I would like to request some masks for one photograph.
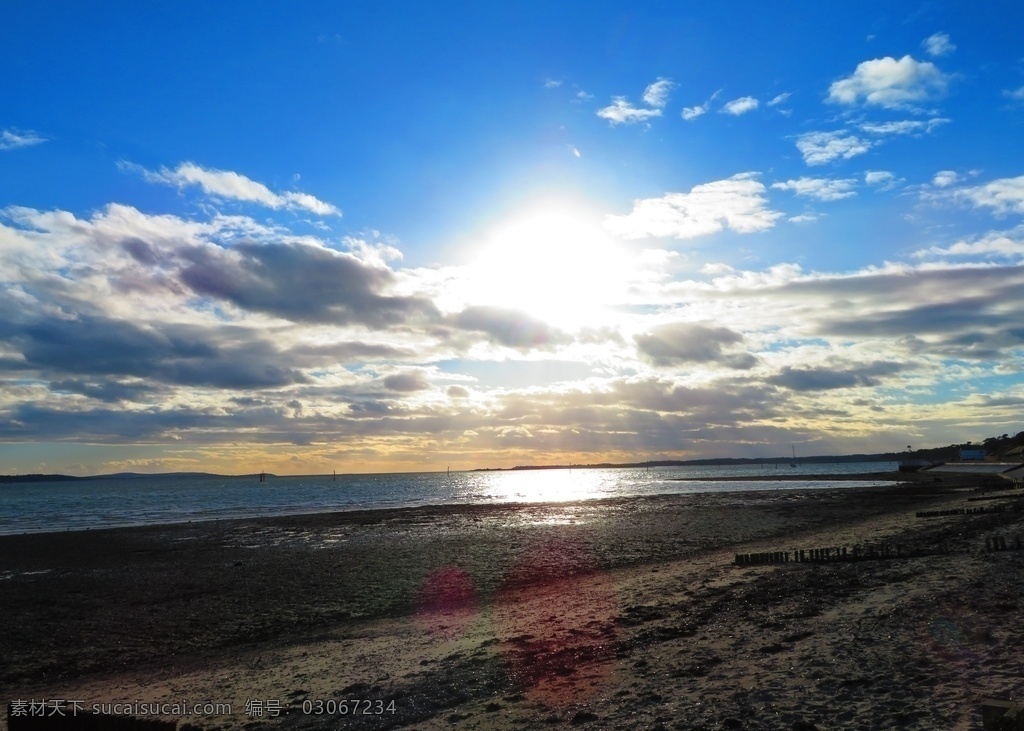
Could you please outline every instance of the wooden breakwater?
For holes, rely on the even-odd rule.
[[[996,552],[1012,550],[1017,551],[1024,550],[1024,539],[1021,535],[1011,536],[1008,541],[1007,536],[996,536],[986,537],[985,542],[985,550],[988,552]]]
[[[1005,479],[1000,483],[987,483],[972,489],[971,493],[1010,492],[1021,489],[1022,485],[1016,482],[1011,482]]]
[[[758,566],[788,563],[825,563],[922,557],[926,556],[945,555],[950,553],[949,543],[943,540],[940,544],[925,547],[900,544],[876,544],[805,549],[790,551],[775,551],[735,554],[735,566]],[[1024,549],[1024,535],[1009,536],[990,536],[985,539],[985,552],[1019,551]]]
[[[989,507],[964,508],[928,511],[919,511],[915,514],[917,518],[928,517],[942,517],[959,515],[994,514],[1008,511],[1019,512],[1024,511],[1024,502],[1018,502],[1011,505],[1000,505]],[[968,498],[968,500],[982,500],[986,498]]]
[[[735,554],[735,564],[739,566],[754,566],[785,563],[814,563],[843,562],[941,555],[949,553],[948,544],[944,541],[936,546],[924,547],[899,544],[876,544],[830,547],[789,551],[778,551]]]
[[[1005,512],[1005,506],[995,506],[993,507],[962,508],[956,509],[937,510],[929,511],[919,511],[915,514],[917,518],[932,517],[943,517],[961,515],[990,514]]]

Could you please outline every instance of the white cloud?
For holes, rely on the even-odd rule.
[[[937,127],[950,122],[949,118],[935,117],[926,121],[912,120],[904,120],[881,123],[864,123],[858,126],[864,131],[872,134],[883,135],[904,135],[924,132],[929,133]]]
[[[814,222],[818,220],[819,215],[806,213],[793,216],[787,219],[791,223],[797,224]]]
[[[8,150],[37,145],[47,141],[47,139],[32,131],[17,131],[8,129],[0,132],[0,150]]]
[[[787,101],[792,94],[788,92],[786,92],[778,95],[773,98],[767,102],[767,106],[774,107]]]
[[[934,57],[938,57],[950,54],[956,50],[956,45],[952,43],[949,34],[938,32],[924,40],[921,44],[928,54]]]
[[[725,263],[717,262],[709,262],[702,266],[701,271],[702,274],[713,276],[718,276],[735,273],[735,268]]]
[[[932,183],[937,187],[947,187],[956,183],[959,178],[958,174],[955,171],[945,170],[937,173],[934,175]]]
[[[667,102],[668,96],[671,91],[676,85],[672,80],[664,78],[660,78],[648,86],[645,90],[643,97],[644,102],[650,106],[658,108],[664,107]]]
[[[1013,178],[1006,178],[994,180],[984,185],[962,188],[952,192],[953,197],[960,200],[964,200],[980,208],[992,208],[997,214],[1016,213],[1024,213],[1024,175]]]
[[[681,440],[703,440],[704,448],[769,449],[789,427],[797,434],[864,434],[883,422],[895,434],[934,420],[1015,423],[1021,401],[999,407],[999,386],[967,414],[956,403],[934,404],[935,385],[970,383],[962,359],[973,359],[978,377],[1019,365],[1024,311],[1024,225],[963,240],[943,239],[909,265],[887,264],[850,273],[806,273],[791,263],[751,272],[712,262],[680,282],[678,254],[660,249],[643,252],[653,274],[630,294],[637,306],[625,316],[594,312],[601,325],[570,341],[558,331],[513,311],[476,306],[439,316],[417,292],[445,288],[453,275],[447,269],[397,270],[385,265],[399,253],[371,242],[317,242],[240,217],[199,221],[150,214],[114,204],[83,219],[62,211],[6,210],[0,224],[0,273],[10,309],[2,344],[20,385],[5,392],[7,434],[71,440],[183,440],[230,445],[260,423],[263,439],[291,433],[297,443],[341,444],[361,458],[398,449],[412,467],[441,435],[467,454],[492,453],[501,437],[523,436],[549,452],[504,454],[503,464],[558,460],[558,449],[591,449],[596,461],[649,450],[676,449]],[[781,215],[767,209],[765,188],[749,173],[638,204],[632,215],[609,219],[635,236],[658,224],[666,235],[688,237],[711,231],[757,231],[777,225]],[[530,374],[549,369],[547,361],[528,361],[527,349],[548,354],[554,375],[544,381]],[[889,171],[859,171],[871,186],[893,180]],[[438,362],[479,361],[456,374]],[[887,388],[898,376],[905,397],[894,402]],[[779,412],[799,420],[796,428],[778,424]],[[651,374],[651,363],[683,366]],[[815,220],[807,213],[789,218],[794,225]],[[562,370],[558,358],[571,359],[574,370]],[[88,416],[91,433],[74,431]],[[518,384],[501,374],[523,373]],[[653,224],[641,214],[659,213]]]
[[[656,117],[660,117],[662,113],[660,109],[647,109],[634,107],[623,97],[614,97],[612,104],[597,111],[597,116],[608,120],[612,125],[623,124],[632,124]]]
[[[704,104],[692,107],[684,107],[681,113],[682,118],[687,121],[691,121],[705,114],[710,109],[710,101]]]
[[[866,153],[873,146],[872,142],[860,138],[845,131],[835,131],[831,132],[811,132],[800,135],[797,139],[796,145],[802,154],[807,165],[818,165],[827,163],[837,159],[847,159]]]
[[[681,113],[682,118],[687,121],[691,121],[703,115],[709,111],[712,103],[721,93],[721,88],[713,94],[703,104],[691,107],[685,107]]]
[[[757,109],[759,105],[759,101],[755,97],[745,96],[725,103],[720,111],[731,115],[738,116]]]
[[[1004,96],[1016,102],[1024,102],[1024,85],[1019,88],[1014,90],[1004,90],[1003,93]]]
[[[866,185],[874,186],[878,192],[883,192],[892,190],[900,184],[905,182],[905,178],[897,178],[892,172],[886,171],[866,171],[864,177],[864,181]]]
[[[318,199],[310,194],[298,192],[285,192],[279,196],[284,202],[284,206],[288,208],[301,208],[321,216],[337,215],[341,215],[341,211],[334,206]]]
[[[559,80],[549,79],[544,80],[544,87],[549,89],[553,88],[557,88],[561,86],[563,82]]]
[[[726,229],[741,233],[751,233],[772,228],[782,214],[766,207],[765,186],[758,181],[755,173],[742,173],[723,180],[694,186],[689,193],[669,193],[659,198],[637,200],[631,213],[622,216],[606,215],[605,226],[611,232],[626,238],[665,237],[687,239],[719,232]]]
[[[801,177],[801,178],[773,184],[771,189],[788,190],[799,196],[809,197],[822,201],[835,201],[854,196],[856,183],[855,179],[836,179]]]
[[[1024,226],[1019,226],[1009,231],[998,231],[990,232],[978,238],[957,242],[947,247],[933,247],[915,252],[913,256],[917,258],[946,257],[981,257],[985,258],[993,256],[1012,258],[1024,258]]]
[[[919,62],[908,55],[898,60],[888,57],[861,62],[851,76],[836,81],[830,87],[828,101],[845,105],[863,104],[891,109],[914,110],[914,105],[939,97],[945,92],[951,77],[944,74],[931,62]]]
[[[266,186],[247,177],[231,171],[209,170],[190,162],[184,162],[173,171],[166,168],[153,172],[129,163],[121,163],[122,168],[140,171],[147,181],[168,184],[182,188],[196,184],[211,196],[254,203],[274,209],[303,209],[322,216],[341,215],[341,211],[331,204],[324,202],[309,194],[298,192],[275,193]]]

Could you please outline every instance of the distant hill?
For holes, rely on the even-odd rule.
[[[0,484],[19,483],[34,483],[80,481],[86,481],[104,479],[110,480],[144,478],[221,478],[226,476],[213,473],[195,472],[149,473],[122,472],[117,473],[89,476],[75,476],[59,474],[46,474],[0,475]]]
[[[959,458],[960,448],[985,449],[987,461],[1024,462],[1024,430],[1012,436],[1006,433],[996,437],[989,437],[978,443],[951,444],[943,447],[871,454],[800,456],[795,461],[800,464],[814,464],[860,462],[898,462],[904,460],[925,460],[935,462],[953,461]],[[754,458],[709,458],[686,460],[652,460],[639,462],[544,465],[523,465],[510,468],[514,470],[531,470],[585,468],[642,468],[646,467],[732,465],[787,463],[794,461],[791,457],[784,455],[776,457]],[[235,476],[201,472],[142,473],[135,472],[122,472],[84,477],[56,474],[0,475],[0,484],[80,481],[101,479],[174,478],[203,478],[258,477],[259,473]],[[473,471],[500,471],[502,468],[479,468]],[[264,473],[266,477],[275,477],[270,473]]]
[[[986,461],[1024,462],[1024,430],[1011,437],[1009,434],[987,438],[981,443],[952,444],[942,447],[883,453],[844,455],[825,455],[797,457],[795,461],[800,464],[813,464],[863,462],[897,462],[905,460],[923,460],[935,462],[953,461],[959,459],[960,448],[983,449],[987,452]],[[795,460],[784,455],[776,457],[754,458],[708,458],[688,460],[655,460],[626,463],[605,463],[558,465],[523,465],[510,468],[514,470],[566,469],[573,468],[633,468],[679,466],[720,466],[758,464],[789,463]]]
[[[7,483],[31,483],[44,482],[67,481],[81,481],[91,479],[87,477],[81,477],[57,474],[47,474],[31,473],[33,474],[15,475],[0,475],[0,484]]]
[[[194,478],[198,477],[203,478],[219,478],[228,476],[214,473],[198,472],[185,472],[151,473],[121,472],[119,473],[114,473],[98,475],[84,479],[123,479],[146,478]]]
[[[985,449],[987,453],[986,459],[993,461],[1024,461],[1024,432],[1020,432],[1013,436],[1006,434],[996,437],[989,437],[979,444],[972,444],[971,447]]]

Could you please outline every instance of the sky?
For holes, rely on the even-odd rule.
[[[1010,2],[590,2],[507,2],[10,2],[0,10],[0,473],[158,471],[300,474],[430,470],[662,459],[870,453],[975,441],[1024,429],[1024,6]]]

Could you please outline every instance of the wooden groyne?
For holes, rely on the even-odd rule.
[[[921,557],[950,554],[949,542],[943,541],[939,544],[925,547],[900,544],[876,544],[830,547],[789,551],[776,551],[735,554],[735,565],[744,567],[770,565],[789,563],[827,563]],[[985,552],[1017,551],[1024,550],[1024,535],[992,536],[985,538]]]
[[[937,546],[929,547],[913,547],[900,544],[876,544],[830,547],[789,551],[781,551],[735,554],[735,564],[739,566],[754,566],[794,562],[799,563],[815,563],[844,562],[940,555],[949,553],[948,544],[944,541]]]
[[[1018,512],[1024,511],[1024,502],[1018,502],[1011,505],[1001,505],[990,507],[963,508],[931,511],[920,511],[916,512],[916,517],[920,518],[925,517],[942,517],[960,515],[993,514],[1009,511]],[[968,498],[968,500],[983,500],[987,498]]]
[[[998,552],[1011,550],[1015,551],[1024,550],[1024,539],[1020,534],[1009,538],[1005,536],[996,536],[986,537],[985,542],[985,550],[988,552]]]
[[[1012,492],[1016,490],[1021,490],[1022,484],[1012,483],[1005,480],[1001,483],[993,484],[985,484],[974,488],[970,491],[976,494],[994,492]]]
[[[933,517],[943,517],[961,515],[990,514],[1004,512],[1005,506],[965,508],[916,512],[916,518]]]

